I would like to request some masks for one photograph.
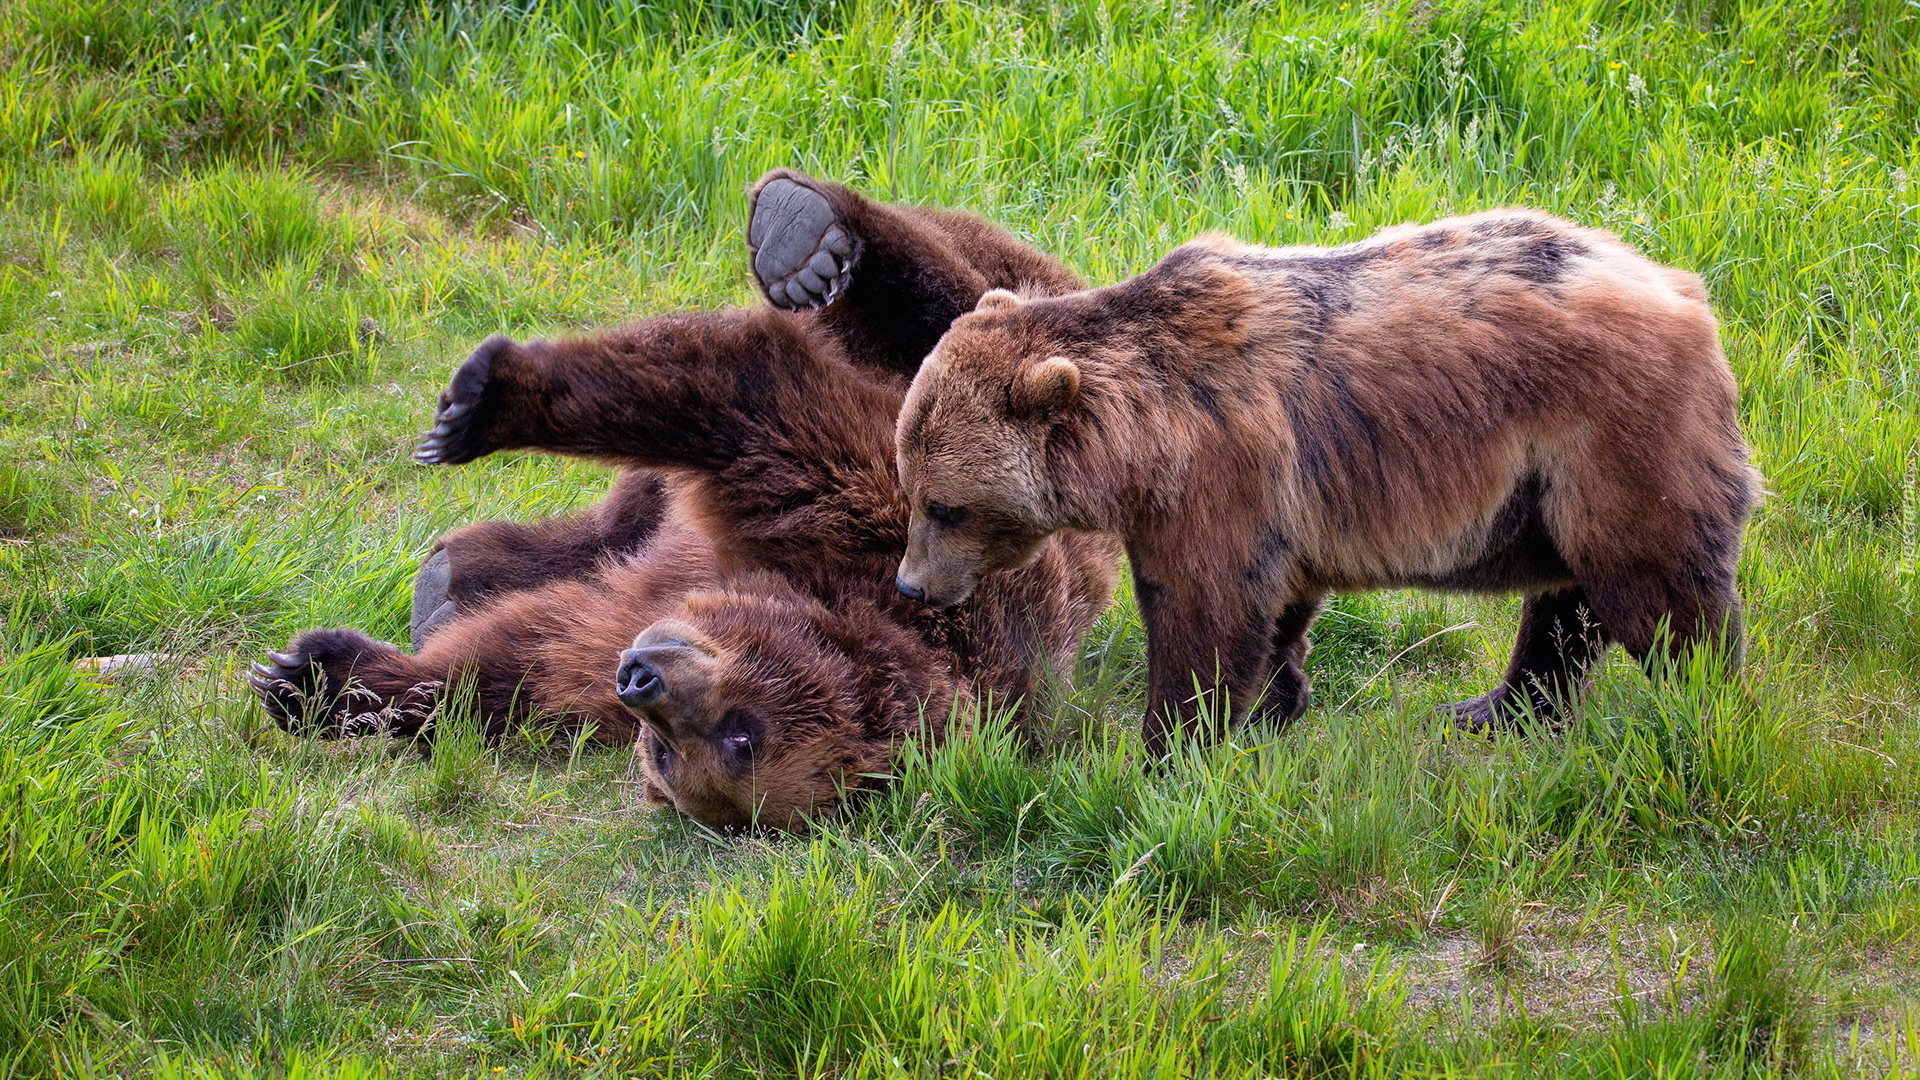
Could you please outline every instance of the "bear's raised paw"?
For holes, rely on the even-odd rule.
[[[793,310],[810,310],[830,304],[846,290],[857,255],[856,239],[845,219],[827,195],[801,178],[778,176],[764,183],[754,194],[747,234],[753,272],[767,299],[777,307]]]
[[[435,425],[419,443],[412,457],[425,464],[440,465],[458,464],[474,460],[488,452],[485,436],[489,410],[485,394],[497,357],[514,347],[514,341],[497,333],[484,341],[456,370],[446,390],[441,393],[435,415]]]

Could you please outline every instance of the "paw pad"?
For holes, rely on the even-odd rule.
[[[791,310],[810,310],[830,304],[847,289],[856,257],[856,241],[837,210],[824,194],[800,181],[779,176],[758,189],[751,209],[748,236],[753,271],[770,303]]]

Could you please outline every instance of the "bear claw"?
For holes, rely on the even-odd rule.
[[[294,734],[328,734],[326,691],[327,675],[303,653],[286,654],[270,651],[266,654],[271,664],[252,662],[247,678],[250,687],[266,711],[282,729]]]
[[[832,202],[806,180],[781,176],[767,182],[756,192],[750,212],[748,239],[753,273],[770,303],[791,310],[812,310],[834,302],[847,288],[856,256],[854,238]]]
[[[431,465],[459,464],[476,459],[486,453],[484,425],[480,423],[484,411],[480,409],[496,357],[514,344],[502,335],[495,335],[484,342],[462,363],[440,396],[434,425],[417,445],[412,455],[415,460]]]
[[[247,684],[277,725],[290,734],[331,740],[385,730],[397,733],[417,733],[425,727],[443,683],[427,679],[385,696],[366,684],[355,668],[379,669],[381,655],[398,651],[353,630],[313,630],[296,637],[286,653],[268,651],[265,662],[254,662],[246,675]]]

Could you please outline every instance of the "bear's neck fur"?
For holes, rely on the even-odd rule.
[[[1207,377],[1221,367],[1218,358],[1239,356],[1260,317],[1246,282],[1189,244],[1144,273],[1116,285],[1025,303],[1007,316],[1027,322],[1029,331],[1053,353],[1070,358],[1080,370],[1079,400],[1058,419],[1045,444],[1047,471],[1056,478],[1054,518],[1063,527],[1126,534],[1175,509],[1168,496],[1185,490],[1197,472],[1197,459],[1205,455],[1212,472],[1234,454],[1231,399],[1235,388]]]

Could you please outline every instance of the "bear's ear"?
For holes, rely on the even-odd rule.
[[[1036,419],[1051,417],[1064,411],[1077,399],[1080,382],[1080,370],[1070,359],[1054,356],[1027,364],[1018,370],[1009,391],[1010,406],[1016,415]]]
[[[1016,307],[1022,302],[1018,295],[1006,289],[995,288],[987,291],[980,298],[974,310],[978,312],[986,312]]]

